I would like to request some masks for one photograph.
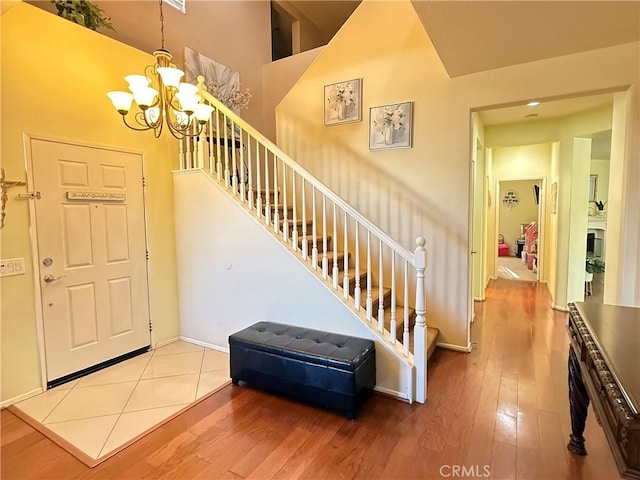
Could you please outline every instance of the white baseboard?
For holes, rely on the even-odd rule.
[[[374,390],[375,391],[388,396],[397,398],[407,402],[411,403],[411,399],[405,394],[385,387],[376,386],[375,385]]]
[[[439,342],[438,343],[437,341],[436,346],[444,349],[462,352],[467,353],[471,352],[471,344],[466,347],[458,345],[451,344]]]
[[[43,393],[43,388],[38,388],[31,391],[3,401],[0,404],[0,408],[4,408],[9,406],[13,404],[27,399],[39,394]]]
[[[174,337],[167,340],[165,340],[156,344],[155,349],[157,349],[167,345],[176,341],[180,340],[180,337]]]
[[[551,306],[552,309],[561,311],[565,312],[569,312],[569,310],[568,308],[564,306],[561,306],[553,304]]]
[[[484,302],[486,299],[487,298],[483,296],[481,297],[474,297],[473,300],[475,301]]]
[[[229,347],[223,347],[198,340],[183,336],[179,336],[180,340],[207,348],[225,353],[229,353]]]

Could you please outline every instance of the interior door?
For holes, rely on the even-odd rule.
[[[35,139],[31,143],[34,189],[42,195],[35,203],[35,209],[47,376],[51,381],[150,345],[142,164],[141,155]]]

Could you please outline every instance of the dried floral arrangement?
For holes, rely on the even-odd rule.
[[[244,92],[241,92],[239,88],[227,93],[226,89],[214,83],[207,85],[208,92],[219,100],[226,106],[238,114],[240,110],[248,108],[249,103],[252,96],[250,91],[247,87]]]

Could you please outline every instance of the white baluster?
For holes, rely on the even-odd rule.
[[[216,146],[216,156],[217,164],[216,168],[218,181],[222,181],[223,175],[223,170],[222,163],[220,131],[220,113],[216,109],[216,124],[215,137],[214,135],[215,140],[214,142]]]
[[[383,246],[381,238],[379,241],[379,265],[378,292],[379,296],[378,309],[378,331],[381,332],[384,330],[384,306],[383,267]]]
[[[192,146],[192,142],[191,137],[185,137],[185,144],[186,150],[185,154],[186,158],[186,168],[188,169],[192,169],[193,167]]]
[[[185,150],[185,145],[187,140],[188,139],[184,138],[179,142],[179,150],[180,168],[181,170],[185,170],[187,169],[186,165]]]
[[[273,180],[274,194],[273,192],[274,200],[274,222],[273,220],[274,233],[278,234],[279,232],[280,223],[279,219],[280,211],[279,192],[278,187],[278,179],[277,156],[273,153]]]
[[[201,134],[196,137],[197,168],[204,169],[204,160],[205,154],[204,150],[205,134],[204,130]]]
[[[252,152],[251,145],[251,137],[247,132],[247,158],[248,174],[247,178],[248,190],[248,200],[249,210],[252,210],[254,205],[253,175],[253,159],[251,153]],[[259,212],[258,215],[259,218]]]
[[[395,250],[391,249],[391,295],[390,318],[390,341],[393,345],[396,343],[396,285],[395,262]]]
[[[403,323],[403,343],[404,355],[407,356],[409,355],[409,295],[408,270],[408,262],[409,261],[405,260],[404,265],[404,297],[403,304],[404,302]]]
[[[288,210],[287,188],[287,184],[286,177],[287,168],[286,164],[282,161],[282,178],[283,200],[283,223],[282,228],[283,240],[287,243],[289,236]]]
[[[232,165],[232,171],[231,175],[232,189],[234,195],[237,196],[238,194],[238,174],[237,153],[235,133],[235,122],[231,121],[231,131],[227,139],[227,143],[231,143],[227,147],[231,149]]]
[[[221,141],[223,144],[224,149],[225,165],[224,177],[225,187],[229,189],[231,180],[230,178],[229,151],[229,145],[227,124],[228,120],[225,114],[223,120],[223,127],[224,137]]]
[[[315,186],[312,186],[312,260],[313,270],[317,269],[318,265],[318,258],[317,237],[316,214],[316,209]]]
[[[308,256],[307,228],[306,211],[306,206],[305,181],[304,177],[301,177],[301,184],[302,216],[302,257],[305,261]]]
[[[332,238],[333,254],[333,271],[332,276],[334,289],[338,290],[339,280],[338,255],[337,248],[338,239],[337,236],[337,215],[336,204],[337,203],[333,202],[333,234]],[[345,256],[346,258],[346,251]]]
[[[214,175],[215,169],[214,155],[213,144],[213,128],[212,117],[210,117],[207,122],[206,126],[208,134],[207,138],[208,140],[208,151],[209,171],[212,177]]]
[[[269,188],[270,190],[269,179],[268,152],[265,145],[264,150],[264,167],[265,183],[264,181],[265,189],[265,221],[266,225],[270,225],[271,219],[271,214],[270,195]]]
[[[367,229],[367,279],[367,286],[366,309],[366,316],[367,320],[371,321],[372,317],[372,288],[371,265],[371,253],[370,230]]]
[[[416,323],[414,329],[414,363],[416,367],[416,401],[423,403],[426,401],[427,385],[427,331],[425,319],[425,284],[424,280],[425,276],[426,261],[425,240],[422,236],[416,240],[417,247],[415,251],[416,281]]]
[[[243,139],[243,131],[244,130],[240,129],[239,139],[240,145],[239,149],[240,159],[240,192],[241,202],[243,203],[247,202],[246,180],[246,174],[245,165],[246,165],[244,156],[245,146]]]
[[[361,293],[360,276],[360,272],[359,235],[359,226],[357,221],[355,221],[355,272],[354,303],[354,307],[356,310],[360,310],[361,304]]]
[[[292,193],[292,198],[293,216],[292,247],[295,252],[298,248],[298,242],[297,211],[297,207],[296,184],[296,173],[294,169],[291,169]]]
[[[260,148],[260,146],[256,138],[256,176],[257,198],[256,203],[257,217],[260,218],[263,213],[263,208],[262,197],[261,190],[262,192],[261,175]]]
[[[344,248],[343,281],[343,295],[345,299],[348,299],[349,293],[349,286],[348,263],[348,238],[347,221],[348,219],[346,209],[344,212],[344,230],[343,234],[344,240]]]
[[[323,220],[322,228],[323,242],[322,265],[322,274],[324,279],[326,280],[328,276],[328,270],[327,241],[326,208],[326,196],[322,193],[322,222]]]

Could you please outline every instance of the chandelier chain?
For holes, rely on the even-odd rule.
[[[164,49],[165,47],[165,40],[164,25],[163,4],[163,0],[159,0],[160,13],[161,33],[161,48]]]

